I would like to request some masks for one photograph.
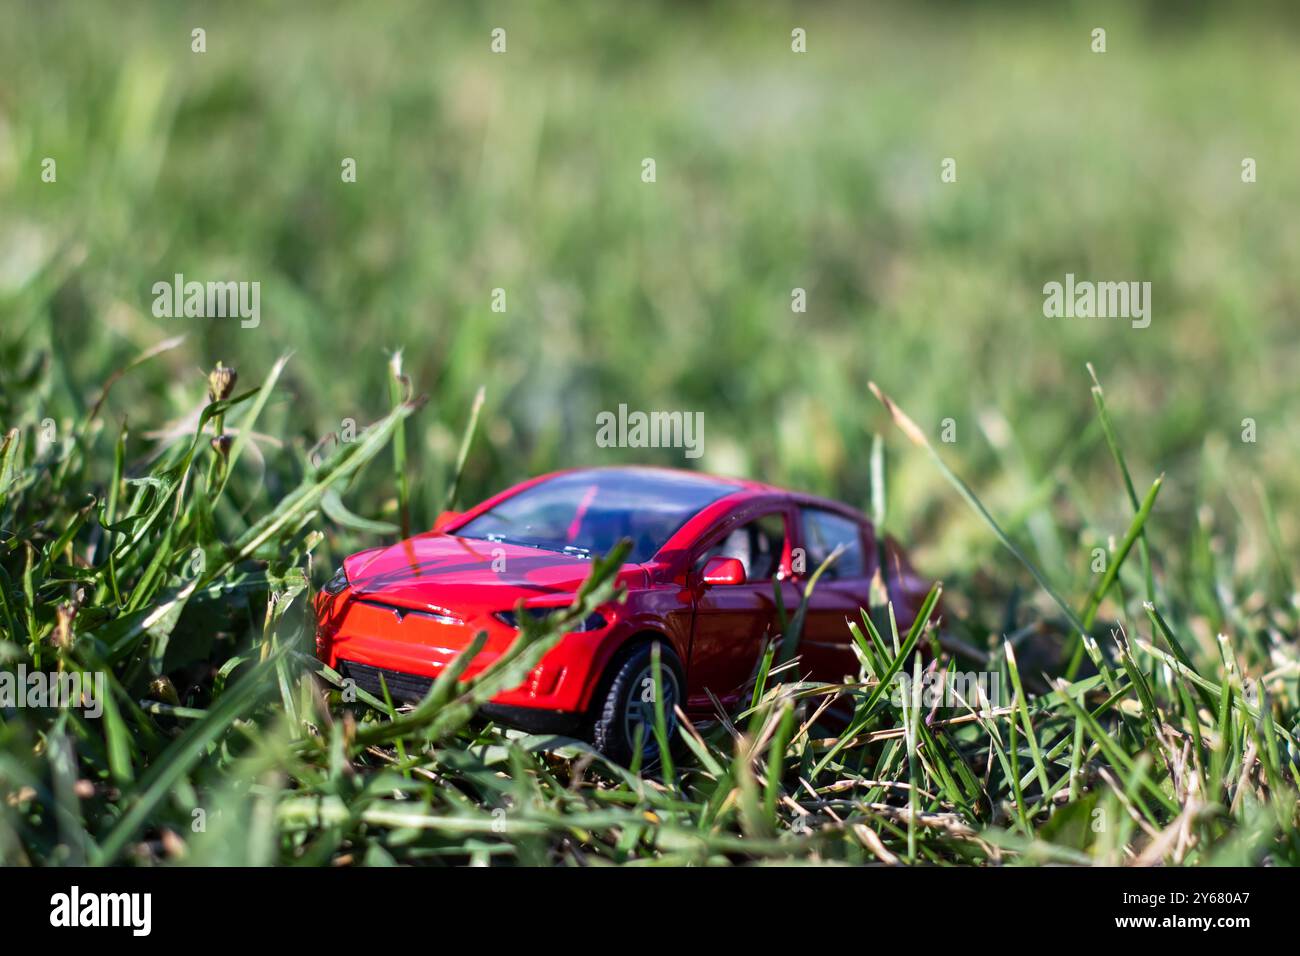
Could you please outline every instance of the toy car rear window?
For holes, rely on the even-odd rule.
[[[738,490],[739,486],[715,480],[648,469],[644,471],[620,469],[571,472],[550,478],[504,500],[455,531],[457,536],[529,546],[587,557],[608,552],[622,537],[632,539],[632,549],[627,561],[638,563],[649,560],[690,518],[717,499]]]

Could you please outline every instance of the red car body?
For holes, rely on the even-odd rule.
[[[443,515],[437,529],[388,546],[354,554],[345,560],[346,585],[318,595],[317,651],[323,661],[368,689],[376,689],[381,671],[393,697],[417,698],[479,631],[487,632],[486,645],[461,678],[470,678],[510,647],[518,631],[501,617],[520,601],[537,608],[566,606],[589,572],[589,558],[502,541],[465,537],[457,533],[514,496],[564,475],[567,482],[635,480],[640,488],[688,486],[711,500],[689,515],[654,552],[622,567],[617,580],[626,588],[626,599],[600,608],[600,627],[565,635],[520,685],[494,698],[488,713],[527,729],[571,731],[592,706],[608,666],[629,643],[657,639],[674,650],[684,672],[683,708],[689,716],[712,717],[711,693],[729,708],[738,702],[756,668],[766,638],[780,631],[770,575],[736,584],[707,585],[699,565],[708,553],[742,540],[760,518],[767,529],[785,529],[778,557],[773,546],[766,568],[778,573],[787,615],[797,607],[808,576],[816,570],[827,525],[850,537],[851,560],[839,559],[815,586],[799,647],[800,676],[837,682],[858,669],[846,621],[868,606],[871,581],[882,553],[886,564],[883,573],[901,628],[910,623],[931,585],[915,574],[891,538],[879,549],[871,522],[844,504],[759,483],[667,469],[619,468],[562,471],[524,482],[459,515]]]

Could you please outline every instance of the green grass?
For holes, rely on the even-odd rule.
[[[69,710],[0,709],[0,859],[7,863],[732,863],[764,860],[968,864],[1300,863],[1300,607],[1293,572],[1299,538],[1294,324],[1296,103],[1282,76],[1296,57],[1296,22],[1281,10],[1168,19],[1155,6],[1047,15],[1032,8],[683,6],[621,10],[580,2],[554,17],[527,3],[470,10],[143,6],[118,14],[54,5],[23,6],[0,41],[11,84],[0,101],[0,666],[106,673],[111,698],[100,720]],[[681,731],[675,758],[654,774],[614,768],[575,743],[526,737],[470,720],[476,704],[523,675],[556,634],[531,628],[508,660],[470,686],[442,680],[414,710],[369,697],[346,704],[313,654],[309,598],[346,553],[431,526],[436,515],[550,467],[635,460],[682,465],[678,454],[596,448],[594,414],[619,405],[705,411],[705,468],[765,478],[851,501],[913,547],[916,564],[943,582],[943,628],[900,634],[887,606],[871,606],[851,625],[862,673],[843,686],[801,684],[798,667],[768,655],[742,710]],[[1040,287],[1065,274],[1153,281],[1152,326],[1044,320]],[[262,324],[152,317],[150,286],[175,274],[262,282]],[[997,672],[1007,700],[931,712],[892,693],[894,676],[920,668]],[[608,595],[609,567],[596,565],[589,601]],[[808,29],[809,54],[789,54],[790,26]],[[820,711],[830,697],[852,710],[845,728]],[[508,27],[509,53],[489,54],[488,31]],[[1088,53],[1087,33],[1102,22],[1109,53]],[[228,390],[208,377],[219,361],[239,374]],[[958,183],[938,183],[942,157],[958,158]],[[189,53],[192,26],[207,28],[209,53]],[[358,158],[358,183],[339,182],[341,157]],[[1258,158],[1259,182],[1240,183],[1241,157]],[[808,289],[808,313],[790,313],[791,288]],[[639,182],[642,157],[657,158],[658,183]],[[58,159],[58,182],[40,182],[44,156]],[[1258,442],[1242,442],[1242,418],[1257,421]],[[507,290],[507,312],[490,310],[493,288]]]

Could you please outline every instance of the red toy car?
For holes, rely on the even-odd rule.
[[[764,639],[780,630],[772,578],[778,577],[787,614],[798,606],[805,579],[836,546],[845,548],[815,586],[799,647],[801,675],[834,682],[858,670],[846,621],[867,605],[878,553],[872,523],[843,504],[748,481],[652,467],[578,469],[541,476],[505,491],[462,514],[443,514],[434,531],[350,556],[318,597],[317,653],[327,664],[377,694],[381,672],[394,699],[419,699],[446,664],[481,630],[488,642],[463,676],[472,677],[514,642],[517,601],[535,614],[568,604],[588,573],[590,559],[627,537],[633,545],[617,579],[627,590],[625,602],[606,604],[547,653],[523,685],[499,695],[483,710],[494,719],[526,730],[578,734],[615,759],[627,761],[640,723],[652,720],[653,708],[642,702],[643,681],[651,674],[651,643],[660,641],[665,714],[679,703],[689,716],[713,716],[710,692],[729,708],[739,701],[763,651]],[[885,542],[885,580],[901,627],[908,626],[928,591],[891,539]],[[641,729],[642,741],[653,741],[648,723]]]

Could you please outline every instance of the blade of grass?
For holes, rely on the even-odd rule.
[[[454,509],[463,472],[477,427],[479,418],[485,399],[485,386],[479,385],[472,404],[470,416],[459,447],[454,469],[444,503],[444,509]]]
[[[1107,408],[1103,391],[1092,364],[1087,362],[1086,368],[1093,381],[1092,393],[1107,444],[1120,470],[1131,505],[1135,512],[1140,511],[1140,505],[1130,473],[1119,445],[1117,434]],[[1140,554],[1148,602],[1155,602],[1154,580],[1148,544],[1144,530],[1139,540]]]
[[[1069,605],[1060,595],[1034,563],[1026,556],[1004,531],[965,482],[949,468],[918,426],[873,382],[869,382],[869,388],[890,414],[895,423],[909,440],[927,452],[940,471],[962,498],[982,519],[1002,545],[1024,566],[1060,609],[1077,633],[1086,634],[1088,630]]]

